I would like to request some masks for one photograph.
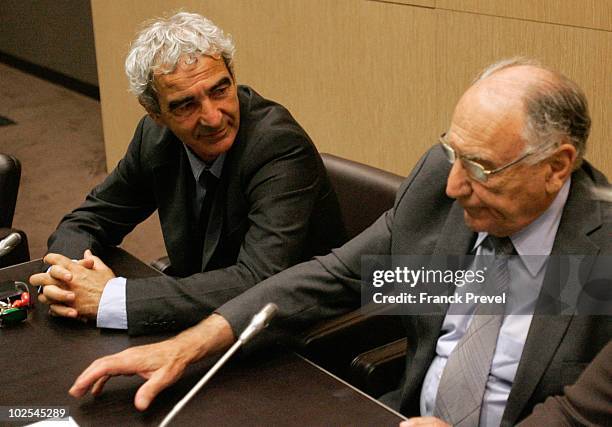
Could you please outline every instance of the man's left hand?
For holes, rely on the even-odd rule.
[[[50,311],[52,315],[90,320],[96,319],[99,304],[103,290],[109,280],[115,277],[113,271],[101,261],[101,259],[93,255],[89,249],[84,252],[84,259],[76,263],[62,255],[50,253],[45,256],[44,262],[52,266],[47,273],[36,274],[30,277],[30,283],[34,285],[43,286],[43,293],[39,295],[39,302],[50,305]]]
[[[415,417],[408,420],[400,423],[399,427],[451,427],[450,425],[438,418],[430,416],[425,417]]]

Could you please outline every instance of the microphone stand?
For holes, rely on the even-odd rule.
[[[237,340],[230,348],[180,401],[179,401],[162,421],[159,427],[166,427],[170,422],[182,409],[189,401],[214,375],[239,348],[251,339],[262,330],[266,328],[278,309],[276,305],[272,303],[268,303],[261,311],[256,314]]]

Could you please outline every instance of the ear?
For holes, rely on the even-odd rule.
[[[142,105],[151,119],[155,121],[155,123],[159,126],[165,126],[165,123],[160,113],[155,112],[141,102],[140,104]]]
[[[161,127],[165,127],[165,121],[164,121],[159,113],[154,113],[150,111],[147,111],[147,114],[154,120],[157,125]]]
[[[561,188],[572,172],[577,156],[576,148],[572,144],[564,143],[560,146],[559,146],[553,155],[547,159],[547,163],[548,169],[546,173],[546,191],[550,194],[556,194]]]

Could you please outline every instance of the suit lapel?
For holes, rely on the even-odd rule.
[[[174,270],[178,272],[188,271],[189,267],[185,247],[191,240],[191,234],[190,226],[192,219],[191,209],[193,201],[193,194],[189,190],[189,178],[193,181],[193,177],[190,166],[180,142],[176,140],[168,143],[165,155],[160,156],[160,162],[153,166],[155,184],[158,200],[171,200],[173,203],[164,203],[159,205],[160,222],[167,251]]]
[[[571,315],[562,316],[558,315],[536,314],[533,318],[513,384],[520,384],[520,387],[512,387],[503,418],[504,422],[514,424],[517,420],[551,361],[572,319]],[[552,250],[552,255],[580,255],[593,256],[598,254],[599,248],[589,239],[588,235],[602,224],[599,202],[592,199],[589,185],[591,181],[582,170],[578,170],[572,177],[572,187],[565,206]],[[542,289],[546,289],[548,284],[558,285],[559,275],[559,267],[549,262]],[[536,307],[541,307],[546,297],[545,292],[541,292]],[[586,277],[591,266],[586,266]]]
[[[430,264],[431,269],[454,270],[466,268],[466,254],[470,253],[476,234],[466,226],[464,219],[464,210],[456,200],[452,205],[445,223],[439,236],[435,246]],[[434,288],[440,290],[439,294],[448,295],[455,293],[455,288],[454,284],[450,283],[445,286],[441,286]],[[446,313],[449,304],[442,304],[442,313]]]
[[[436,243],[433,253],[434,256],[453,255],[464,255],[470,252],[475,233],[465,225],[463,209],[456,200],[452,205],[446,221]]]
[[[452,268],[462,268],[456,264],[458,259],[450,260],[452,265],[446,265],[448,255],[461,257],[460,261],[470,251],[473,238],[475,234],[465,224],[463,216],[463,209],[456,200],[452,205],[442,230],[438,237],[428,268],[441,269]],[[417,354],[415,358],[423,363],[425,373],[435,355],[435,349],[441,330],[448,304],[441,304],[439,314],[430,314],[416,317],[416,322],[419,335]],[[441,286],[437,287],[430,293],[443,294],[447,295],[454,292],[454,284],[449,284],[445,287]],[[405,394],[417,393],[412,384],[404,390]],[[413,378],[421,384],[423,378]],[[423,371],[415,369],[414,373]]]

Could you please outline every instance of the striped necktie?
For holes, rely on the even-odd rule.
[[[476,309],[466,333],[459,341],[448,359],[439,384],[434,411],[434,416],[442,419],[454,426],[465,427],[479,425],[482,402],[496,346],[497,339],[504,317],[503,311],[499,305],[491,304],[479,304]],[[487,236],[488,244],[494,248],[495,254],[493,265],[492,280],[487,283],[489,287],[489,294],[497,295],[507,291],[510,280],[508,268],[508,257],[516,253],[509,237],[499,238],[492,236]]]

